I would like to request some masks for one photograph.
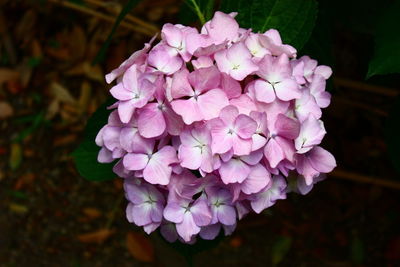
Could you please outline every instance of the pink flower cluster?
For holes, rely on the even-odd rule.
[[[198,233],[202,239],[214,239],[222,229],[227,235],[233,231],[238,220],[251,211],[258,213],[271,206],[279,199],[285,199],[289,188],[306,195],[314,183],[322,178],[321,174],[330,172],[336,165],[334,157],[319,145],[326,133],[321,117],[321,110],[330,104],[330,95],[325,89],[326,81],[332,73],[328,66],[318,66],[316,61],[306,56],[296,59],[296,49],[283,43],[277,30],[271,29],[264,33],[254,33],[249,30],[240,28],[234,18],[236,13],[226,14],[217,11],[212,20],[208,21],[199,32],[194,28],[181,25],[165,24],[162,29],[162,40],[152,48],[153,40],[106,76],[107,83],[118,82],[110,91],[117,101],[106,125],[99,132],[95,142],[101,147],[97,161],[104,163],[118,160],[114,167],[115,173],[124,178],[126,196],[129,202],[126,213],[129,221],[143,227],[146,232],[150,233],[159,227],[164,237],[171,242],[178,239],[187,243],[194,242]],[[295,186],[288,187],[288,180],[295,181]]]

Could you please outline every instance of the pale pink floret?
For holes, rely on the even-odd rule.
[[[283,54],[284,54],[291,58],[295,58],[297,53],[296,49],[289,45],[282,44],[282,41],[280,35],[278,31],[274,29],[270,29],[263,34],[259,36],[259,40],[262,45],[274,56],[279,56]]]
[[[146,140],[137,136],[140,140],[135,147],[132,152],[124,156],[123,163],[126,169],[135,171],[139,170],[143,170],[143,177],[148,183],[154,184],[167,185],[169,181],[172,171],[170,164],[177,162],[176,150],[170,146],[165,146],[156,152],[154,150],[154,141],[150,140]]]
[[[220,71],[228,74],[236,80],[240,81],[250,74],[258,70],[258,66],[252,61],[250,52],[243,43],[236,43],[226,50],[218,51],[214,56],[218,67]]]
[[[124,73],[122,81],[112,88],[110,91],[113,97],[119,100],[118,107],[118,113],[120,118],[122,122],[127,123],[131,118],[135,109],[143,107],[152,98],[155,91],[155,86],[148,80],[139,73],[136,65],[133,65]]]
[[[254,86],[254,92],[255,98],[259,101],[266,103],[271,103],[277,98],[284,101],[287,101],[301,97],[301,93],[299,89],[299,86],[296,81],[292,76],[292,71],[289,63],[289,59],[286,54],[283,54],[276,58],[269,55],[266,55],[259,63],[260,70],[256,73],[262,78],[255,81]]]
[[[256,132],[257,125],[255,121],[249,117],[243,114],[239,114],[238,109],[234,106],[228,106],[221,110],[219,117],[208,122],[211,130],[212,140],[212,144],[211,146],[213,153],[219,153],[219,154],[228,152],[232,148],[235,155],[246,155],[250,154],[252,146],[252,135]]]
[[[179,24],[175,25],[168,23],[163,26],[161,33],[163,38],[167,43],[167,44],[175,49],[177,53],[179,53],[184,61],[187,62],[190,60],[192,55],[187,51],[186,44],[186,37],[190,34],[194,34],[198,33],[197,29],[190,27],[186,27],[182,25]]]
[[[172,81],[171,96],[175,99],[171,103],[173,110],[178,114],[182,116],[184,122],[188,125],[194,122],[204,120],[209,120],[217,117],[221,109],[229,104],[229,101],[224,91],[218,88],[220,82],[221,76],[218,70],[214,67],[210,67],[208,68],[201,68],[190,73],[185,69],[175,74]],[[184,97],[189,97],[189,99],[179,99]]]
[[[326,133],[323,122],[317,119],[310,113],[307,118],[301,125],[299,134],[295,141],[295,146],[298,153],[302,154],[310,150],[315,146],[320,144],[322,140]]]

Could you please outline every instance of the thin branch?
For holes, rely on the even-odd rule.
[[[125,16],[126,20],[130,21],[138,25],[148,29],[148,30],[153,32],[155,33],[159,31],[158,27],[157,26],[142,20],[132,15],[129,14]],[[83,0],[88,3],[96,6],[105,8],[109,7],[109,3],[103,1],[95,0]]]
[[[88,14],[103,20],[114,23],[116,19],[112,16],[106,15],[100,12],[98,12],[89,8],[78,5],[71,2],[67,2],[62,0],[49,0],[49,2],[60,5],[64,7],[72,9],[83,13]],[[129,23],[125,22],[121,22],[120,26],[129,29],[143,34],[151,37],[155,35],[158,31],[152,31],[143,27],[135,26]]]
[[[335,77],[333,81],[335,85],[349,88],[361,91],[366,91],[372,93],[378,94],[391,97],[395,97],[399,95],[400,91],[393,88],[384,87],[375,85],[373,85],[362,82],[351,80],[345,78]]]
[[[378,177],[373,177],[344,170],[336,169],[331,173],[328,175],[330,176],[341,179],[348,180],[355,182],[364,183],[375,185],[383,187],[387,187],[387,188],[400,190],[400,182],[395,181],[382,178]]]

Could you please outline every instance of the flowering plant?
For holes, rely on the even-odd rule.
[[[205,23],[200,32],[194,28],[181,25],[164,24],[161,33],[161,41],[153,46],[155,38],[106,76],[107,83],[117,82],[109,91],[117,101],[109,107],[112,111],[105,126],[97,133],[96,144],[101,147],[97,160],[102,163],[116,162],[112,170],[124,180],[125,195],[129,202],[126,212],[128,220],[150,233],[160,227],[161,234],[169,241],[195,242],[197,235],[204,239],[214,239],[222,229],[228,235],[234,230],[238,220],[250,212],[259,213],[271,206],[279,199],[285,199],[288,191],[295,191],[305,194],[336,165],[334,157],[319,145],[326,133],[321,117],[321,110],[330,104],[330,95],[325,89],[326,81],[332,73],[331,69],[306,56],[296,59],[296,49],[282,42],[279,31],[271,29],[263,33],[254,33],[249,29],[240,28],[235,19],[236,13],[216,12],[211,20]],[[288,186],[288,181],[293,181],[294,186]]]

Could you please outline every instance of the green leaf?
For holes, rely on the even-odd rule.
[[[277,265],[282,261],[285,256],[289,251],[291,246],[292,240],[290,237],[284,236],[280,236],[275,242],[272,248],[271,255],[272,253],[272,259],[271,257],[272,265],[272,266],[276,266]]]
[[[112,38],[115,32],[119,25],[125,17],[140,1],[141,0],[131,0],[127,2],[127,3],[122,9],[117,18],[114,24],[110,33],[92,63],[94,65],[104,60],[105,55],[111,43]]]
[[[193,2],[190,0],[185,0],[182,4],[179,14],[179,20],[181,24],[187,25],[195,22],[199,19],[197,15],[195,7],[193,6]],[[195,0],[196,3],[199,8],[201,13],[202,13],[205,20],[206,21],[210,20],[212,17],[214,12],[214,8],[215,0]]]
[[[392,163],[396,170],[400,173],[400,141],[399,137],[400,127],[400,98],[397,98],[386,122],[385,129],[385,139],[390,159]]]
[[[362,241],[359,237],[357,237],[357,236],[353,238],[351,245],[351,249],[350,254],[352,262],[358,265],[362,263],[364,260],[365,253],[364,252],[364,245]]]
[[[116,177],[112,170],[113,166],[115,162],[106,164],[100,163],[97,160],[98,153],[100,149],[95,143],[95,139],[97,134],[102,127],[107,123],[109,115],[111,111],[106,109],[112,103],[112,99],[110,99],[99,108],[92,116],[89,120],[86,127],[85,132],[85,137],[83,142],[79,146],[72,154],[75,164],[80,175],[89,180],[94,181],[102,181],[112,179]]]
[[[399,23],[400,5],[400,1],[398,0],[384,12],[379,22],[375,38],[375,45],[374,54],[369,64],[369,67],[367,75],[367,79],[375,75],[395,73],[400,73],[400,28],[398,27]]]
[[[223,1],[220,9],[225,12],[238,12],[238,16],[236,18],[240,25],[245,28],[251,28],[256,32],[264,32],[271,28],[276,29],[280,32],[283,42],[291,45],[300,50],[307,41],[310,36],[314,26],[317,15],[317,2],[314,0],[299,0],[295,1],[289,0],[227,0]]]

